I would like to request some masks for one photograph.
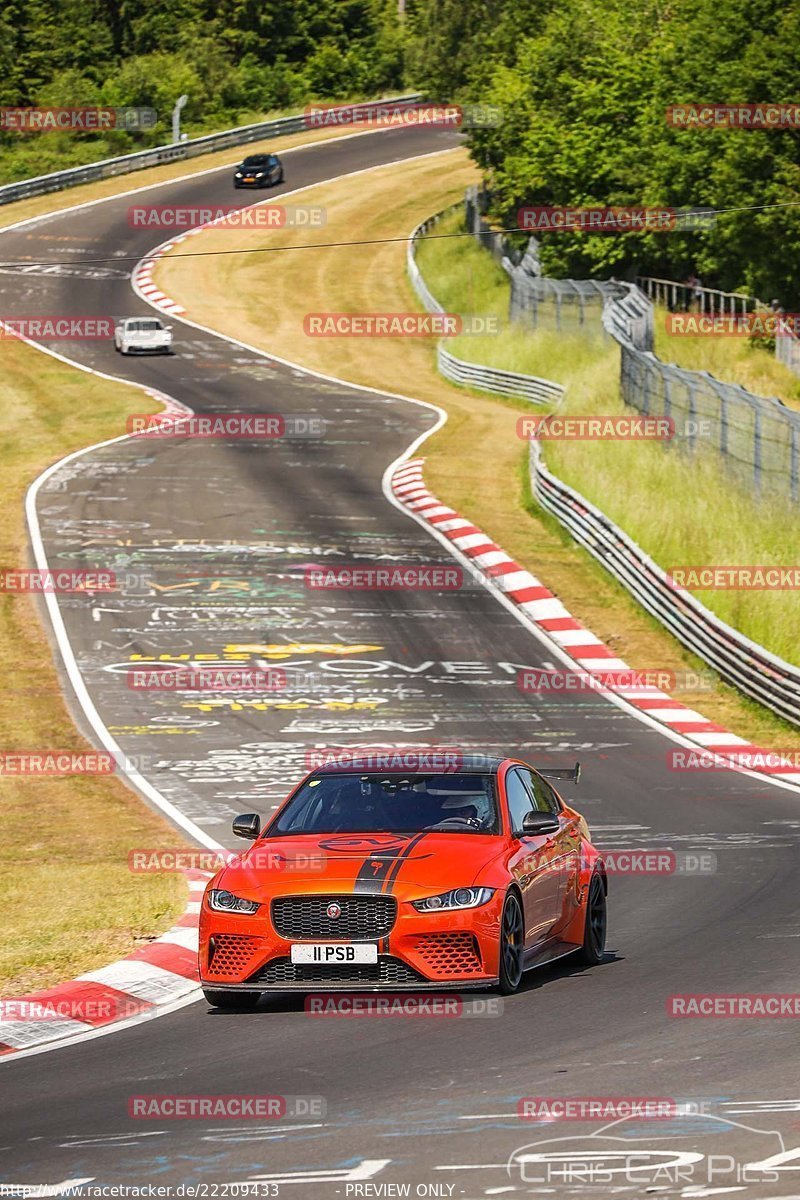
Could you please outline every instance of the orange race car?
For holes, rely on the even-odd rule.
[[[311,772],[285,800],[263,833],[256,813],[236,817],[232,828],[238,836],[254,840],[254,845],[215,875],[205,891],[200,918],[199,973],[206,1000],[217,1008],[253,1007],[263,992],[326,989],[371,991],[498,987],[504,995],[516,991],[526,970],[573,952],[592,965],[604,958],[607,884],[604,862],[590,840],[585,820],[562,800],[541,772],[518,760],[465,756],[445,769],[366,769],[328,765]],[[578,780],[578,767],[548,773],[548,777]]]

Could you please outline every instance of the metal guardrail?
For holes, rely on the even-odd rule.
[[[689,593],[670,584],[665,573],[636,543],[590,502],[550,472],[543,462],[540,445],[534,441],[531,446],[531,480],[533,492],[543,507],[555,517],[589,553],[686,647],[710,665],[724,680],[793,724],[800,725],[800,668],[786,662],[750,640],[716,616]]]
[[[427,219],[414,228],[407,243],[406,254],[406,263],[408,276],[416,294],[422,303],[426,311],[442,313],[446,310],[428,288],[416,262],[416,247],[418,240],[426,235],[440,222],[442,218],[461,206],[459,202]]]
[[[437,363],[440,373],[454,383],[495,394],[520,396],[538,404],[559,403],[564,396],[564,388],[555,382],[537,377],[471,362],[458,358],[447,349],[441,340],[437,348]],[[460,201],[423,222],[414,229],[407,244],[407,271],[414,290],[428,312],[445,312],[444,308],[428,288],[416,262],[416,248],[418,240],[423,237],[446,215],[462,207]]]
[[[672,310],[687,310],[694,301],[700,314],[723,315],[733,315],[750,311],[758,307],[763,307],[758,300],[743,293],[729,292],[700,285],[653,277],[641,276],[636,278],[636,283],[649,299]]]
[[[161,146],[0,186],[0,205],[98,180],[180,160],[193,158],[207,153],[257,141],[270,137],[302,131],[314,127],[305,112],[294,115],[231,129],[193,139],[174,145]],[[341,106],[342,111],[352,112],[355,116],[379,103],[394,104],[412,104],[422,100],[422,93],[413,94]]]
[[[453,382],[492,393],[514,396],[521,396],[537,404],[558,404],[563,398],[565,390],[562,386],[552,381],[524,374],[486,366],[455,358],[440,341],[437,351],[437,362],[440,373]]]
[[[606,292],[602,312],[602,323],[605,330],[620,344],[630,344],[638,350],[651,353],[654,346],[654,311],[653,304],[636,285],[614,282]]]

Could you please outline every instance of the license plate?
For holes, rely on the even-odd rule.
[[[253,177],[245,177],[244,180],[245,183],[251,183],[255,181]]]
[[[377,963],[377,944],[360,944],[320,943],[318,944],[292,944],[291,949],[291,962],[301,964],[329,964],[348,963],[371,964]]]

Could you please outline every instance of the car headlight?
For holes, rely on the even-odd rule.
[[[263,171],[259,171],[255,173],[255,178],[259,178],[263,177],[264,173]]]
[[[452,890],[448,892],[412,902],[412,906],[418,911],[423,912],[468,909],[482,906],[490,900],[494,893],[495,889],[483,887],[467,887]]]
[[[235,173],[235,177],[237,178],[241,178],[243,173],[239,170],[238,169]]]
[[[239,897],[228,891],[217,889],[211,889],[208,893],[209,906],[214,910],[220,912],[234,912],[251,914],[256,912],[260,907],[259,903]]]

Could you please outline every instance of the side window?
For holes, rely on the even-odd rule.
[[[533,799],[533,806],[537,811],[560,813],[561,806],[552,788],[542,777],[531,771],[525,770],[519,771]]]
[[[531,796],[524,782],[520,770],[512,769],[506,776],[505,783],[511,827],[512,831],[521,831],[523,820],[526,813],[532,810],[533,804]]]

